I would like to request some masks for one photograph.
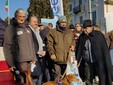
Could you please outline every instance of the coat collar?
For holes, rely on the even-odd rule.
[[[24,24],[19,24],[15,18],[12,18],[11,21],[11,25],[18,28],[26,28],[26,22],[22,23]]]
[[[86,35],[83,31],[82,35],[90,36],[90,37],[94,36],[94,30],[90,33],[88,34],[90,35]]]
[[[71,33],[70,32],[70,31],[66,26],[66,29],[67,30],[63,31],[58,27],[57,26],[56,30],[61,32],[65,34]]]

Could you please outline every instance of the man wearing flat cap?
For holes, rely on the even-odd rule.
[[[93,79],[95,75],[96,72],[96,74],[99,78],[99,85],[112,85],[112,77],[111,79],[112,73],[112,66],[111,62],[110,55],[108,47],[106,43],[106,41],[103,34],[99,31],[93,30],[92,24],[91,20],[84,20],[83,26],[83,30],[84,30],[83,32],[80,36],[78,42],[76,51],[76,55],[78,62],[81,62],[79,69],[80,75],[84,82],[85,80],[86,84],[87,85],[92,85],[93,83]]]
[[[49,52],[50,57],[53,62],[54,65],[55,75],[56,76],[55,79],[60,79],[61,74],[63,73],[66,67],[66,65],[68,54],[71,46],[72,49],[75,45],[75,41],[73,33],[69,30],[71,29],[68,29],[67,24],[67,20],[65,16],[60,16],[58,19],[58,27],[57,25],[56,29],[51,30],[48,35],[47,40],[47,48]]]

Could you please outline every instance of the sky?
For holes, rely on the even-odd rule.
[[[23,8],[26,12],[27,10],[27,9],[29,6],[29,0],[9,0],[9,14],[10,18],[14,17],[14,12],[19,8]],[[0,18],[4,20],[6,20],[4,19],[8,16],[8,12],[6,12],[5,7],[6,0],[0,0]]]

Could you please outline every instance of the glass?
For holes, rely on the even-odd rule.
[[[16,16],[19,18],[26,18],[26,16]]]

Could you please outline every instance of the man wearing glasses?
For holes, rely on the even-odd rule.
[[[34,48],[32,36],[30,29],[29,30],[25,23],[26,17],[26,12],[22,9],[21,8],[17,10],[16,11],[14,15],[16,16],[11,20],[11,25],[8,26],[5,31],[4,43],[3,47],[5,56],[9,66],[10,70],[15,73],[15,69],[18,69],[18,75],[20,72],[21,77],[19,77],[17,76],[18,79],[16,80],[20,83],[26,83],[26,78],[27,80],[27,85],[33,85],[30,74],[31,73],[30,70],[31,62],[36,61],[35,49]]]

